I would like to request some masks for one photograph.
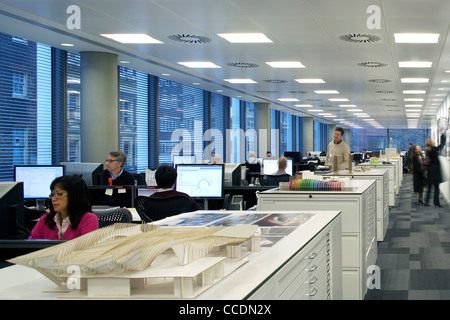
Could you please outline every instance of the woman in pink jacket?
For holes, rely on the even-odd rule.
[[[80,176],[73,175],[71,176],[64,176],[56,178],[50,185],[51,192],[50,196],[51,200],[48,212],[41,217],[32,231],[29,239],[69,240],[98,229],[98,219],[96,215],[91,212],[91,205],[90,194],[84,181]]]

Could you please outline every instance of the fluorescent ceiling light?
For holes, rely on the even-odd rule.
[[[348,111],[353,112],[359,112],[363,110],[361,109],[348,109]]]
[[[297,80],[297,82],[306,84],[309,83],[324,83],[326,82],[322,79],[295,79],[296,82]]]
[[[211,62],[205,61],[199,61],[197,62],[194,61],[190,62],[176,62],[189,68],[221,68],[221,67]]]
[[[145,34],[101,34],[101,36],[117,41],[121,43],[162,43],[162,42],[149,36]]]
[[[246,84],[257,83],[257,82],[251,79],[224,79],[224,81],[226,81],[230,83],[241,84]]]
[[[403,61],[399,62],[399,67],[404,68],[431,68],[432,64],[432,62],[424,61]]]
[[[405,99],[404,100],[404,101],[415,102],[424,101],[424,99],[422,98],[407,98]]]
[[[404,106],[407,107],[420,107],[418,108],[422,107],[422,105],[414,104],[408,104]]]
[[[313,112],[323,112],[323,110],[319,109],[310,109],[306,111]]]
[[[308,108],[314,107],[312,105],[308,104],[296,104],[293,106],[298,107],[310,107]]]
[[[275,61],[273,62],[266,62],[266,64],[267,64],[274,68],[305,68],[305,67],[301,62],[297,61]]]
[[[299,101],[298,99],[294,98],[281,98],[277,99],[277,100],[285,102],[290,102]]]
[[[339,94],[339,92],[335,90],[315,90],[314,92],[318,94]]]
[[[398,43],[437,43],[440,35],[439,34],[429,33],[396,33],[394,34],[395,42]]]
[[[404,83],[428,83],[429,81],[429,79],[427,78],[401,78],[401,82]]]
[[[328,101],[335,102],[342,102],[349,101],[349,99],[345,98],[332,98],[327,100],[330,100]]]
[[[424,94],[427,92],[424,90],[404,90],[403,93],[406,94]]]
[[[59,45],[67,47],[73,47],[74,45],[75,44],[67,43],[62,43]]]
[[[272,43],[272,41],[263,34],[261,33],[219,33],[218,35],[223,38],[232,43]]]

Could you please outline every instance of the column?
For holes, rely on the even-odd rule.
[[[81,60],[81,162],[103,162],[110,151],[119,151],[119,93],[118,74],[117,55],[103,52],[80,52]]]
[[[255,130],[257,134],[258,140],[258,150],[254,150],[256,151],[258,157],[265,157],[267,150],[271,150],[271,130],[270,107],[270,103],[254,103],[254,112]]]
[[[302,117],[302,130],[301,134],[302,144],[302,155],[305,156],[307,151],[314,151],[314,129],[313,118],[311,117]]]

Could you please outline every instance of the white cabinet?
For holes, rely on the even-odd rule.
[[[332,176],[345,177],[350,179],[361,180],[376,180],[376,201],[377,223],[377,241],[383,241],[385,235],[387,230],[389,219],[389,170],[385,168],[371,168],[367,171],[354,171],[350,174],[348,170],[341,170],[336,174],[332,173],[328,174],[324,174],[324,176]]]
[[[328,210],[340,210],[342,214],[342,265],[343,299],[362,299],[367,291],[366,282],[366,272],[368,267],[375,264],[377,252],[376,233],[376,193],[375,180],[351,180],[346,191],[281,191],[277,189],[269,190],[259,194],[258,203],[258,210]]]
[[[388,169],[389,173],[389,190],[388,188],[389,195],[388,193],[389,199],[389,206],[396,206],[397,202],[397,196],[399,188],[398,182],[399,180],[397,169],[397,166],[393,164],[377,164],[364,163],[359,165],[361,166],[376,169],[380,168],[381,169]]]

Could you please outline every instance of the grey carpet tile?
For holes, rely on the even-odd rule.
[[[416,204],[417,196],[413,191],[412,175],[405,174],[402,185],[399,191],[397,206],[390,207],[388,228],[384,240],[378,243],[378,251],[377,264],[380,268],[380,289],[369,289],[366,295],[365,300],[450,300],[450,209],[444,198],[440,197],[441,208]]]

